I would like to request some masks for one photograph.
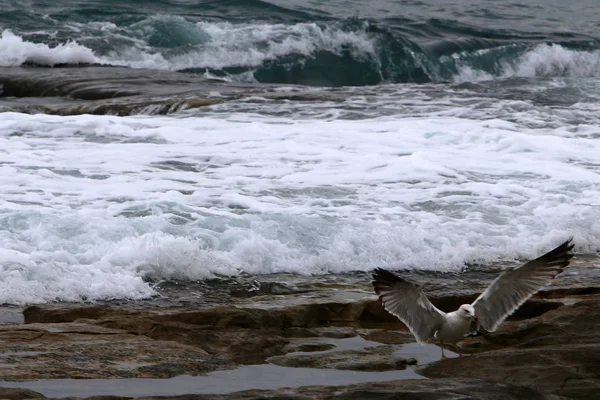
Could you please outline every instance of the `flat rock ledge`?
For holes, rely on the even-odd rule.
[[[233,369],[241,365],[268,363],[288,367],[331,369],[354,371],[390,371],[411,368],[424,379],[361,383],[344,386],[305,386],[293,389],[253,390],[221,395],[191,395],[170,398],[193,399],[499,399],[596,399],[600,391],[600,288],[547,291],[533,298],[497,331],[468,338],[459,344],[463,357],[422,362],[415,358],[402,356],[402,346],[415,341],[403,325],[383,310],[374,296],[351,302],[317,302],[279,307],[223,306],[199,309],[169,308],[131,309],[126,306],[90,305],[56,305],[30,306],[24,310],[24,324],[0,325],[0,379],[6,381],[56,379],[170,378],[180,375],[202,375],[218,370]],[[41,394],[23,389],[0,388],[0,399],[44,398]],[[469,295],[439,297],[432,300],[442,309],[450,310],[469,299]],[[103,396],[94,399],[120,398]]]
[[[474,380],[438,379],[440,380],[396,381],[378,382],[357,384],[340,387],[332,386],[309,386],[293,389],[286,388],[268,391],[262,390],[251,390],[222,395],[189,395],[170,397],[170,399],[189,400],[250,400],[254,399],[277,400],[327,400],[331,399],[346,400],[364,399],[375,400],[395,400],[400,399],[423,400],[464,400],[468,399],[487,400],[515,400],[519,399],[536,400],[566,400],[567,398],[546,393],[536,389],[522,386]],[[6,389],[0,388],[0,398],[12,400],[45,398],[40,394],[29,390],[19,389]],[[87,399],[92,400],[129,400],[133,398],[116,396],[95,396]],[[141,397],[136,400],[162,400],[166,397]],[[75,398],[63,398],[73,400]]]

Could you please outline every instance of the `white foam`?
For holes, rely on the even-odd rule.
[[[457,82],[482,81],[498,78],[523,77],[600,77],[600,51],[587,51],[571,50],[557,44],[539,44],[514,60],[499,60],[500,73],[496,75],[474,68],[463,61],[458,61],[458,73],[453,79]],[[485,57],[485,53],[493,52],[498,49],[487,49],[478,51],[480,57]]]
[[[537,46],[532,50],[523,55],[509,73],[517,76],[528,77],[600,77],[600,51],[579,51],[567,49],[557,44],[542,44]]]
[[[457,68],[457,74],[453,77],[453,81],[457,83],[468,82],[472,82],[485,81],[494,79],[494,75],[484,71],[476,69],[471,66],[467,65],[462,65]]]
[[[143,279],[201,279],[217,274],[292,272],[307,274],[367,270],[379,265],[448,271],[462,268],[465,262],[487,262],[516,257],[532,257],[574,234],[579,252],[600,249],[600,206],[597,194],[600,187],[600,145],[589,127],[580,131],[564,123],[556,128],[530,128],[526,116],[539,119],[539,111],[522,114],[523,124],[492,117],[474,119],[458,104],[452,115],[446,102],[443,115],[399,116],[361,120],[306,120],[205,110],[195,117],[165,117],[57,116],[5,113],[0,127],[1,177],[0,225],[0,301],[13,303],[110,298],[140,298],[153,294],[152,286]],[[597,112],[580,108],[561,112],[587,114]],[[498,101],[495,113],[513,103]],[[251,103],[267,110],[270,104]]]
[[[60,44],[54,47],[50,47],[45,44],[24,41],[22,37],[16,35],[9,30],[4,30],[0,37],[0,66],[8,67],[13,66],[18,66],[28,62],[40,65],[52,66],[58,64],[66,63],[70,64],[99,62],[92,50],[73,41]]]

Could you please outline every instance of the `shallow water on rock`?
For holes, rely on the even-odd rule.
[[[432,344],[427,344],[409,343],[402,346],[402,348],[394,352],[392,356],[406,358],[413,358],[417,360],[417,364],[420,365],[428,364],[433,362],[440,361],[441,353],[440,347]],[[460,356],[457,353],[444,349],[444,353],[447,358],[455,358]]]
[[[404,379],[425,379],[410,368],[398,371],[376,372],[363,372],[306,368],[296,368],[282,367],[270,364],[245,366],[229,371],[219,371],[203,376],[179,376],[169,379],[128,379],[52,380],[17,382],[0,382],[1,386],[12,388],[27,388],[38,392],[48,397],[85,397],[103,395],[114,395],[138,397],[145,396],[171,396],[189,394],[223,394],[252,389],[272,389],[313,385],[341,386],[355,383],[385,381]]]
[[[396,380],[426,379],[414,371],[410,366],[402,370],[371,372],[329,369],[284,367],[269,363],[260,365],[244,365],[234,370],[216,371],[203,376],[193,376],[183,375],[168,379],[56,379],[14,382],[0,381],[0,386],[12,388],[24,388],[36,391],[48,397],[84,397],[106,395],[114,395],[138,397],[143,396],[171,396],[187,394],[223,394],[252,389],[260,389],[267,390],[288,387],[292,388],[304,386],[341,386],[350,384]],[[394,358],[415,358],[419,366],[439,360],[441,353],[439,346],[431,344],[422,345],[409,342],[393,353]],[[286,355],[311,354],[322,354],[350,350],[359,350],[371,347],[379,347],[381,343],[365,339],[360,336],[339,339],[326,338],[320,342],[335,345],[332,349],[322,351],[289,353]],[[457,357],[456,353],[445,350],[446,356],[450,358]]]

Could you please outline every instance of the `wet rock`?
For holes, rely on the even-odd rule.
[[[129,334],[120,330],[110,329],[99,326],[79,323],[41,324],[31,324],[0,327],[0,364],[4,365],[0,370],[0,379],[9,380],[55,379],[64,378],[140,378],[144,377],[163,378],[171,377],[183,373],[195,375],[233,366],[230,362],[210,355],[201,349],[170,341],[157,341],[144,336]]]
[[[122,67],[89,64],[71,68],[67,65],[50,68],[30,66],[0,69],[0,107],[11,111],[35,113],[40,112],[61,115],[79,115],[83,114],[106,115],[167,114],[187,109],[199,108],[245,97],[258,96],[276,99],[287,99],[295,96],[287,91],[277,91],[277,85],[258,85],[227,83],[222,81],[207,79],[199,75],[179,72],[137,69]],[[322,98],[312,91],[304,91],[303,98],[309,99]],[[329,100],[336,100],[337,96],[329,95]],[[218,92],[219,96],[214,96],[213,92]],[[18,101],[25,97],[28,101]]]
[[[253,297],[235,297],[224,287],[225,300],[218,307],[203,303],[201,308],[189,303],[190,295],[173,307],[164,299],[152,300],[160,303],[129,303],[122,301],[115,305],[50,305],[27,307],[24,312],[25,324],[0,326],[0,379],[167,377],[183,374],[200,374],[217,369],[234,368],[238,364],[272,363],[284,366],[370,371],[402,369],[414,361],[394,357],[395,351],[415,340],[405,326],[384,310],[371,291],[367,278],[350,276],[341,281],[332,278],[325,284],[313,287],[296,279],[289,285],[305,292],[301,295],[272,293]],[[445,360],[421,367],[417,371],[431,379],[425,380],[365,384],[334,388],[322,387],[241,392],[231,395],[190,396],[185,398],[235,399],[266,398],[277,399],[382,398],[450,399],[481,398],[486,399],[515,398],[552,399],[558,397],[539,392],[539,387],[553,394],[578,399],[592,398],[600,389],[599,353],[600,295],[597,288],[566,286],[544,291],[530,300],[496,332],[481,334],[458,343],[466,357]],[[437,274],[432,281],[433,302],[443,310],[453,310],[460,304],[472,301],[477,295],[470,287],[478,290],[490,280],[461,281],[457,293],[452,295],[455,286],[447,283],[456,278]]]
[[[539,348],[551,346],[555,347],[567,344],[599,344],[597,327],[600,323],[600,295],[577,297],[565,297],[560,306],[537,317],[521,320],[504,322],[496,332],[483,334],[475,337],[469,338],[460,343],[462,350],[468,352],[477,352],[511,348]]]
[[[361,335],[364,339],[381,343],[386,344],[399,344],[414,343],[414,336],[407,330],[403,331],[383,330],[374,330],[369,332],[368,332]]]
[[[40,399],[45,397],[41,394],[31,390],[26,389],[14,388],[8,388],[0,387],[0,399],[5,400],[11,400],[34,399]]]
[[[225,395],[189,395],[170,398],[182,400],[246,400],[328,400],[332,399],[343,400],[367,399],[372,400],[395,400],[399,399],[422,400],[464,400],[468,399],[487,400],[560,400],[564,398],[546,393],[537,389],[507,384],[496,384],[483,381],[441,379],[436,381],[425,380],[375,382],[350,385],[342,387],[330,386],[311,386],[294,389],[287,388],[269,391],[265,390],[254,390],[238,392]],[[137,400],[163,400],[159,397],[144,397]]]
[[[388,400],[406,398],[417,400],[461,400],[471,398],[481,400],[507,400],[511,399],[546,400],[557,399],[556,397],[532,388],[507,384],[492,384],[482,381],[439,380],[441,381],[402,381],[355,385],[343,389],[335,394],[336,400],[353,399]]]
[[[25,310],[25,321],[77,321],[123,331],[130,334],[143,335],[156,340],[169,340],[196,347],[212,355],[228,359],[235,363],[247,364],[260,363],[269,357],[283,353],[284,346],[290,342],[285,337],[287,330],[300,329],[308,329],[329,324],[332,314],[327,305],[317,304],[307,304],[283,308],[266,310],[249,308],[219,307],[196,310],[174,310],[130,311],[119,308],[102,308],[98,309],[86,307],[80,309],[62,310],[58,307],[30,307]],[[355,336],[356,332],[350,327],[321,327],[311,334],[316,336],[335,337]]]
[[[319,337],[318,333],[316,329],[296,327],[292,327],[283,330],[283,335],[288,338],[308,338]]]
[[[508,322],[502,325],[498,331],[465,340],[461,345],[462,351],[475,352],[472,356],[453,359],[448,359],[423,367],[418,373],[430,378],[474,378],[534,387],[542,387],[552,393],[576,399],[594,398],[600,391],[600,344],[598,338],[600,322],[600,296],[594,295],[576,299],[565,298],[564,302],[568,304],[547,312],[538,317],[520,321]]]
[[[395,348],[388,346],[380,346],[380,347],[357,350],[332,351],[307,354],[291,354],[269,358],[268,362],[278,365],[288,367],[330,369],[350,370],[359,371],[384,371],[405,369],[407,365],[412,365],[416,364],[416,360],[412,358],[407,359],[396,357],[392,354]]]
[[[192,326],[188,326],[168,324],[162,324],[155,327],[149,334],[150,338],[162,340],[173,340],[200,348],[213,355],[229,359],[233,362],[239,364],[254,364],[264,362],[266,358],[274,355],[281,354],[288,340],[278,335],[276,331],[241,329],[233,330],[196,329]]]
[[[334,349],[336,346],[332,343],[324,342],[319,338],[303,338],[293,340],[285,347],[284,351],[286,354],[291,353],[300,352],[304,352],[308,353],[313,352],[320,352]]]
[[[108,395],[110,396],[98,396],[86,397],[85,400],[132,400],[135,398],[130,397],[116,396],[112,396]],[[78,398],[68,397],[62,397],[59,399],[64,400],[78,400]]]
[[[328,343],[302,343],[304,344],[300,344],[292,351],[301,352],[318,352],[323,351],[330,350],[335,348],[335,345]]]
[[[262,282],[257,280],[253,280],[248,283],[235,282],[236,284],[229,289],[230,295],[236,297],[251,297],[269,295],[291,294],[299,291],[284,284],[276,282]]]
[[[349,327],[343,327],[337,326],[335,327],[330,327],[316,328],[315,330],[318,336],[321,337],[337,339],[349,338],[357,336],[357,332],[355,328]]]
[[[78,319],[97,319],[111,312],[111,308],[107,306],[80,306],[76,307],[54,306],[31,306],[24,309],[23,312],[25,323],[34,323],[38,322],[42,323],[47,322],[57,323],[74,321]]]

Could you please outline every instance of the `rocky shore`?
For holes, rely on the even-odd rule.
[[[199,379],[195,389],[181,399],[390,399],[401,398],[422,399],[595,399],[600,391],[600,284],[595,260],[581,259],[551,286],[530,300],[496,332],[470,337],[459,343],[463,355],[440,360],[439,348],[432,345],[418,346],[403,324],[385,312],[371,291],[368,276],[364,274],[337,279],[332,277],[320,279],[274,277],[260,281],[255,278],[213,285],[211,293],[220,291],[230,297],[211,301],[208,294],[195,306],[182,300],[169,306],[167,296],[144,303],[68,304],[36,305],[23,308],[23,323],[15,323],[14,318],[0,327],[0,399],[18,399],[63,397],[78,398],[160,398],[151,394],[137,395],[135,390],[160,378],[165,382],[162,398],[184,395],[181,384],[173,384],[172,395],[168,394],[169,378]],[[498,271],[478,272],[474,269],[461,275],[413,273],[412,279],[426,283],[425,289],[439,308],[449,311],[464,302],[471,301]],[[272,374],[282,373],[279,382],[270,382],[265,371],[250,379],[243,368],[264,366]],[[216,386],[219,390],[206,392],[210,382],[219,376],[231,384]],[[130,383],[131,391],[110,390],[111,382]],[[87,382],[104,382],[104,390],[82,390]],[[44,382],[62,383],[63,390],[44,391]],[[173,287],[163,290],[168,295],[176,292]],[[189,287],[179,293],[192,293]],[[208,292],[211,285],[201,283]],[[317,377],[302,380],[301,376]]]
[[[34,114],[39,113],[54,115],[79,115],[83,114],[128,116],[141,114],[150,115],[163,115],[247,98],[258,97],[269,100],[342,101],[346,98],[335,90],[308,90],[300,86],[231,83],[213,79],[208,79],[200,75],[177,72],[97,65],[58,65],[53,68],[27,65],[19,67],[0,67],[0,110]]]

